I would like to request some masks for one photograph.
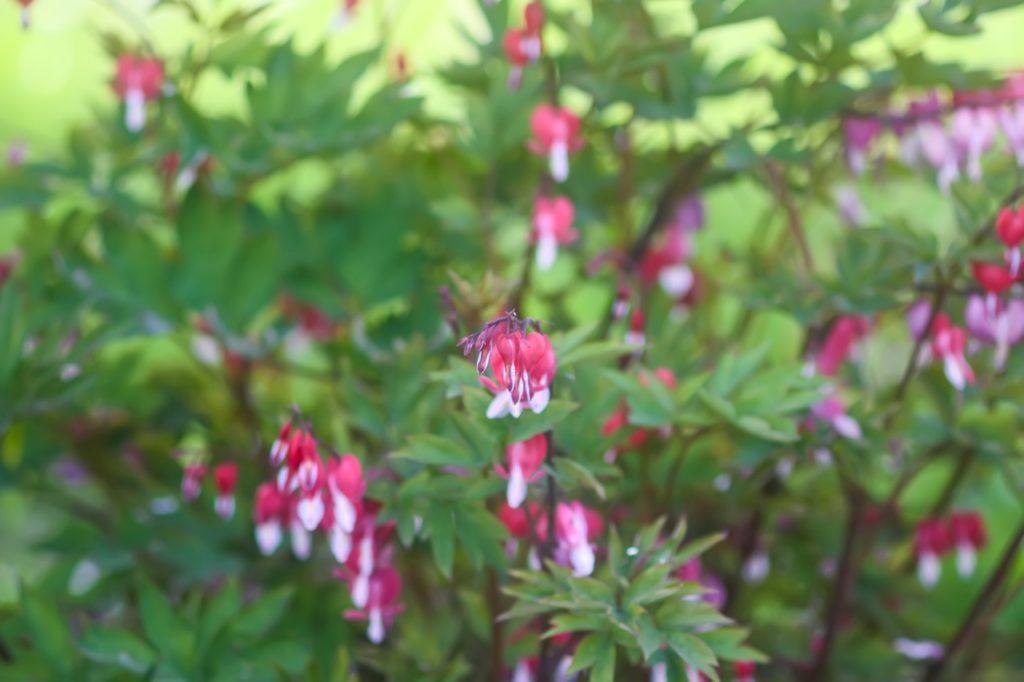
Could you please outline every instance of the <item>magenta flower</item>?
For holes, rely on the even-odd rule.
[[[401,592],[401,577],[393,567],[385,565],[376,569],[367,579],[367,595],[364,606],[354,609],[346,610],[344,615],[347,620],[364,620],[368,622],[367,637],[373,644],[379,644],[384,640],[387,630],[392,624],[396,616],[403,608],[399,600]]]
[[[238,478],[238,464],[231,462],[219,464],[214,471],[214,479],[218,494],[215,501],[215,511],[222,518],[226,520],[231,518],[235,511],[235,500],[234,493]]]
[[[200,494],[202,479],[206,476],[207,469],[205,465],[200,463],[185,464],[181,486],[181,493],[182,499],[186,502],[193,502]]]
[[[950,536],[948,526],[939,519],[924,519],[918,523],[915,529],[914,550],[917,559],[919,580],[925,588],[932,588],[939,579],[941,572],[941,557],[950,550]]]
[[[575,576],[590,576],[594,570],[595,556],[591,539],[601,532],[600,518],[593,511],[589,510],[579,501],[568,503],[559,503],[556,512],[556,538],[558,545],[556,549],[556,559],[572,568]]]
[[[539,155],[547,155],[549,159],[549,167],[552,178],[558,182],[567,180],[569,172],[569,153],[581,149],[584,141],[579,137],[580,119],[568,109],[541,103],[531,114],[530,123],[533,137],[528,144],[529,149]]]
[[[535,200],[533,212],[533,229],[532,238],[536,245],[536,263],[539,269],[548,270],[554,263],[557,257],[558,246],[574,242],[578,237],[578,233],[572,226],[575,211],[572,201],[563,195],[550,198],[539,197]]]
[[[510,444],[506,449],[508,468],[497,464],[496,469],[501,477],[508,480],[507,492],[506,496],[509,507],[516,509],[522,504],[526,497],[528,483],[534,482],[542,476],[543,472],[540,468],[546,456],[548,445],[546,436],[542,433],[534,436],[526,440]]]
[[[157,59],[136,57],[132,55],[123,55],[117,59],[117,69],[114,84],[114,90],[125,103],[125,125],[131,132],[137,132],[142,129],[145,123],[145,103],[158,98],[164,79],[164,70],[162,62]]]
[[[996,369],[1002,369],[1008,356],[1009,348],[1024,338],[1024,300],[1015,299],[1007,301],[996,299],[984,299],[980,296],[975,295],[970,297],[965,308],[965,326],[973,337],[984,343],[995,346],[995,353],[993,363]]]
[[[952,545],[956,548],[958,573],[964,578],[968,577],[973,573],[976,566],[977,551],[984,547],[987,543],[987,536],[983,518],[977,511],[955,511],[950,514],[949,525],[949,534]]]
[[[527,333],[523,328],[514,328],[508,332],[500,330],[502,325],[514,327],[520,323],[507,316],[490,323],[481,334],[468,337],[461,342],[465,353],[474,347],[478,352],[477,369],[482,374],[489,368],[491,376],[480,376],[481,383],[493,393],[494,397],[486,413],[488,418],[498,418],[510,414],[517,419],[527,407],[537,414],[545,410],[550,398],[550,387],[553,380],[557,363],[553,349],[547,336],[537,331]]]
[[[842,400],[837,395],[829,395],[811,407],[811,415],[815,419],[829,425],[839,435],[852,440],[859,440],[862,436],[861,428],[858,422],[846,413],[846,408]]]
[[[973,384],[975,380],[974,372],[967,362],[964,354],[966,345],[966,333],[964,329],[953,325],[945,315],[940,313],[933,322],[931,348],[934,356],[943,361],[945,374],[952,385],[958,390],[962,391],[967,384]]]
[[[878,119],[863,117],[848,117],[843,120],[843,130],[845,139],[847,162],[852,172],[859,175],[867,169],[867,158],[871,147],[884,130],[882,123]]]
[[[996,117],[991,110],[983,108],[964,108],[956,109],[951,118],[951,139],[961,164],[966,166],[968,177],[975,182],[979,182],[982,176],[981,157],[994,143],[997,130],[997,122]]]
[[[283,528],[288,519],[288,504],[287,497],[273,482],[264,482],[257,488],[254,506],[254,516],[256,540],[261,553],[266,556],[272,554],[280,544],[283,536]]]
[[[846,315],[838,317],[831,327],[815,358],[815,367],[818,373],[825,376],[834,376],[851,354],[857,342],[865,336],[870,326],[869,320],[865,317],[853,315]]]

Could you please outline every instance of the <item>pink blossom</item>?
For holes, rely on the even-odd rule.
[[[200,494],[202,479],[206,476],[207,469],[205,465],[200,463],[191,463],[184,466],[181,488],[181,493],[182,497],[185,502],[193,502]]]
[[[162,62],[158,59],[137,57],[133,55],[125,54],[118,58],[114,87],[115,92],[125,103],[125,123],[128,130],[137,133],[145,124],[145,103],[158,98],[164,79],[164,70]]]
[[[1021,258],[1019,246],[1024,239],[1024,207],[1013,208],[1009,207],[1002,207],[997,217],[996,226],[996,233],[1006,246],[1005,257],[1011,274],[1016,277],[1019,273]]]
[[[572,226],[575,211],[572,201],[563,195],[550,198],[539,197],[535,200],[533,214],[533,230],[532,239],[537,244],[536,255],[537,266],[542,270],[550,269],[556,259],[558,246],[571,243],[578,238],[578,233]]]
[[[966,384],[972,384],[975,380],[974,372],[967,362],[964,354],[966,345],[966,332],[961,328],[953,325],[945,315],[938,314],[933,324],[931,349],[934,355],[943,361],[945,373],[951,384],[958,390],[963,390]]]
[[[950,514],[948,530],[950,540],[957,552],[957,566],[959,574],[965,578],[972,574],[976,566],[977,551],[984,547],[987,543],[987,537],[983,517],[977,511],[955,511]]]
[[[368,621],[367,636],[373,644],[379,644],[384,640],[387,630],[392,624],[396,615],[402,611],[402,606],[399,600],[401,591],[401,577],[393,567],[384,565],[376,569],[367,579],[367,595],[364,607],[345,611],[344,615],[347,620],[364,620]]]
[[[214,471],[214,479],[218,494],[215,503],[215,509],[218,515],[226,520],[231,518],[234,514],[235,508],[235,501],[234,492],[238,478],[238,464],[231,462],[218,464]]]
[[[287,522],[288,508],[287,496],[272,482],[264,482],[257,488],[254,506],[255,533],[258,547],[263,555],[272,554],[280,544],[283,534],[283,525]]]
[[[862,316],[850,315],[845,315],[838,318],[831,327],[815,359],[815,365],[818,373],[827,376],[834,376],[842,365],[849,357],[856,343],[865,336],[869,328],[869,321]]]
[[[540,468],[547,454],[548,445],[547,438],[544,434],[538,434],[526,440],[513,443],[506,448],[506,454],[508,467],[496,466],[499,475],[508,480],[508,484],[506,497],[509,506],[514,509],[519,507],[526,498],[528,483],[537,481],[543,473]]]
[[[556,512],[556,538],[557,542],[556,557],[571,567],[575,576],[588,576],[593,572],[595,561],[594,551],[590,540],[600,531],[593,526],[601,521],[592,510],[588,510],[582,503],[575,501],[570,503],[559,503]]]
[[[975,294],[968,299],[964,314],[966,328],[973,337],[984,343],[995,346],[994,366],[998,369],[1002,369],[1008,356],[1009,348],[1024,338],[1024,301],[1017,299],[1008,301],[983,299]]]
[[[646,251],[641,260],[639,268],[640,277],[648,286],[656,280],[668,295],[676,298],[686,295],[693,286],[695,280],[693,271],[686,263],[692,249],[692,238],[691,233],[678,228],[673,228],[666,231],[660,240]]]
[[[552,178],[559,183],[566,180],[569,173],[569,153],[579,150],[583,145],[583,140],[579,135],[580,119],[568,109],[547,104],[541,104],[534,109],[530,119],[530,123],[533,136],[528,145],[531,151],[539,155],[547,155],[549,159],[549,167]]]
[[[845,138],[847,162],[851,170],[858,175],[864,172],[867,167],[867,157],[871,147],[884,130],[882,124],[878,119],[865,117],[848,117],[843,120],[843,130]]]
[[[915,529],[914,550],[918,564],[918,577],[923,586],[927,588],[933,587],[940,577],[941,571],[940,557],[949,551],[951,543],[949,529],[940,519],[924,519],[918,523]]]
[[[518,318],[504,316],[488,324],[480,334],[467,337],[460,342],[465,353],[475,348],[478,352],[477,367],[481,374],[489,368],[491,376],[481,376],[479,381],[495,395],[487,411],[488,418],[498,418],[509,414],[517,418],[527,406],[536,414],[545,410],[550,398],[550,387],[554,377],[557,362],[549,338],[538,331],[526,332]]]
[[[846,408],[842,400],[837,395],[829,395],[811,407],[811,413],[814,418],[829,425],[839,435],[852,440],[858,440],[863,436],[859,423],[846,413]]]
[[[997,115],[1006,143],[1010,151],[1015,157],[1018,166],[1024,167],[1024,103],[1016,102],[998,109]]]
[[[968,177],[975,182],[979,182],[982,176],[981,157],[993,144],[997,130],[997,120],[992,111],[986,108],[975,108],[966,107],[955,110],[951,117],[951,139],[961,164],[966,166]]]

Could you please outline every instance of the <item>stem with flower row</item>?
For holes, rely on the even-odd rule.
[[[921,678],[922,682],[933,682],[940,679],[958,652],[976,635],[983,634],[985,620],[984,616],[989,605],[997,596],[1010,573],[1024,540],[1024,522],[1022,520],[1003,553],[997,566],[974,602],[963,623],[945,649],[943,656],[928,667]]]

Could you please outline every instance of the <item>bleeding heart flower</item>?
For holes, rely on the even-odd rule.
[[[541,104],[533,110],[530,121],[533,138],[528,145],[534,153],[548,156],[551,176],[557,183],[568,179],[569,169],[569,153],[579,150],[583,145],[583,140],[579,137],[580,119],[568,109],[547,104]]]
[[[878,119],[863,117],[848,117],[843,119],[843,130],[845,138],[847,162],[851,170],[858,175],[864,172],[867,167],[867,157],[871,147],[884,130],[882,123]]]
[[[839,317],[832,325],[815,359],[815,365],[819,374],[826,376],[834,376],[851,354],[857,342],[865,336],[870,327],[870,323],[868,319],[861,316],[851,315],[845,315]]]
[[[539,269],[548,270],[554,263],[557,256],[558,246],[571,243],[578,238],[578,233],[572,226],[575,211],[572,201],[563,195],[550,198],[539,197],[535,200],[533,214],[533,231],[532,238],[536,245],[536,262]]]
[[[118,58],[114,87],[115,91],[125,104],[125,124],[129,131],[136,132],[142,129],[145,123],[145,103],[158,98],[164,79],[164,69],[161,61],[154,58],[144,58],[126,54]]]
[[[191,463],[184,466],[181,488],[181,493],[182,497],[185,502],[192,502],[199,496],[201,488],[202,479],[205,477],[207,469],[205,465],[200,463]]]
[[[1007,359],[1010,347],[1024,338],[1024,301],[1017,299],[1008,301],[984,299],[977,295],[969,297],[964,314],[966,327],[970,334],[981,342],[995,346],[994,365],[997,370],[1002,369]]]
[[[265,482],[257,488],[254,506],[255,533],[258,547],[263,555],[272,554],[280,544],[283,534],[283,525],[287,521],[288,509],[287,496],[274,483]]]
[[[540,478],[543,474],[541,467],[547,454],[548,446],[547,438],[542,432],[524,441],[512,443],[506,448],[507,468],[499,465],[495,467],[500,476],[508,480],[507,493],[506,497],[509,506],[514,509],[519,507],[526,498],[528,483],[534,482]]]
[[[992,263],[975,261],[972,264],[972,270],[975,280],[990,294],[997,295],[1002,293],[1012,286],[1015,280],[1014,276],[1005,268],[1001,265]]]
[[[214,480],[218,493],[215,503],[215,509],[217,514],[226,520],[231,518],[234,514],[235,508],[235,501],[234,492],[238,478],[238,464],[231,462],[219,464],[214,471]]]
[[[949,551],[951,543],[949,528],[940,519],[924,519],[917,524],[915,531],[914,549],[918,564],[918,577],[923,586],[927,588],[933,587],[939,579],[941,572],[941,565],[940,558]]]
[[[977,511],[955,511],[950,514],[948,530],[951,543],[957,550],[957,566],[959,574],[964,578],[968,577],[973,573],[976,566],[977,551],[984,547],[987,543],[987,535],[983,518]]]
[[[962,391],[966,384],[974,384],[975,376],[964,355],[966,346],[966,332],[962,328],[952,325],[947,317],[940,313],[935,319],[933,326],[932,351],[935,356],[942,359],[946,376],[954,387]]]

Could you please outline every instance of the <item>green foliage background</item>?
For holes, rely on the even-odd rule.
[[[930,178],[901,169],[857,182],[877,224],[859,233],[845,229],[831,204],[830,185],[845,179],[835,117],[848,104],[879,108],[887,94],[983,84],[1024,64],[1024,9],[1003,2],[935,3],[930,27],[912,3],[643,2],[645,26],[633,2],[551,2],[546,46],[564,81],[563,101],[586,117],[587,149],[575,159],[569,184],[583,238],[546,273],[524,270],[529,214],[541,164],[524,150],[529,110],[543,97],[543,69],[532,69],[521,92],[508,93],[497,41],[475,46],[516,16],[516,2],[483,13],[474,1],[368,0],[345,32],[326,32],[334,3],[324,0],[284,1],[249,19],[254,2],[38,1],[31,32],[20,32],[12,2],[0,6],[0,142],[27,140],[30,164],[0,176],[0,254],[17,245],[24,259],[0,298],[0,548],[0,635],[16,646],[25,679],[67,676],[180,679],[345,679],[355,669],[398,679],[481,679],[482,651],[491,637],[484,568],[508,577],[502,531],[485,505],[503,486],[489,470],[504,443],[553,428],[570,461],[556,472],[565,489],[596,504],[619,502],[637,511],[622,531],[628,538],[659,516],[687,517],[699,536],[742,525],[753,510],[801,520],[793,536],[770,530],[775,568],[767,583],[742,592],[730,615],[751,628],[750,642],[772,658],[768,679],[790,679],[786,661],[804,658],[829,587],[817,564],[838,552],[845,504],[835,475],[800,466],[783,495],[764,495],[762,486],[780,457],[809,450],[818,436],[795,429],[817,386],[799,375],[806,336],[838,313],[879,314],[861,363],[845,377],[868,438],[838,454],[846,474],[881,499],[900,476],[887,447],[898,436],[918,474],[898,499],[905,520],[883,531],[885,552],[867,567],[852,600],[859,625],[843,636],[832,671],[848,679],[896,678],[912,668],[889,647],[896,633],[948,641],[1021,515],[1020,358],[958,402],[936,368],[924,370],[900,408],[891,396],[911,347],[901,312],[913,295],[913,280],[976,255],[968,240],[1019,179],[1008,159],[991,161],[984,183],[943,197]],[[300,404],[330,441],[396,473],[373,488],[398,524],[412,595],[386,651],[373,650],[338,616],[347,600],[325,562],[259,558],[252,542],[248,495],[269,472],[258,456],[293,402]],[[671,366],[683,380],[675,393],[644,386],[616,365],[623,328],[604,326],[615,278],[582,274],[590,256],[635,239],[668,177],[705,144],[718,151],[700,179],[709,222],[697,241],[696,266],[710,275],[708,295],[683,324],[670,320],[667,300],[651,300],[647,367]],[[451,286],[468,329],[499,307],[525,271],[531,274],[522,312],[550,322],[564,378],[548,413],[507,426],[481,421],[486,398],[444,327],[436,287]],[[962,448],[977,457],[954,502],[983,511],[993,540],[972,582],[947,574],[936,591],[924,595],[904,569],[912,521],[926,514],[954,472]],[[179,448],[244,462],[238,515],[229,524],[216,523],[207,502],[165,516],[146,511],[151,500],[176,495],[181,465],[168,455]],[[146,134],[127,134],[109,86],[114,54],[142,40],[166,59],[180,91],[152,106]],[[628,400],[635,425],[674,428],[678,437],[613,467],[604,463],[600,424],[621,398]],[[994,620],[985,679],[1010,679],[1020,669],[1024,603],[1018,592]],[[290,326],[274,302],[283,290],[320,307],[342,327],[329,341],[299,351],[283,343]],[[170,150],[213,153],[218,165],[186,195],[168,198],[154,168]],[[765,162],[780,166],[802,213],[816,270],[803,274],[783,214],[762,174]],[[191,349],[198,318],[212,313],[220,345],[247,359],[242,368],[199,363]],[[536,575],[517,588],[537,599],[592,589]],[[52,474],[55,463],[70,453],[90,471],[90,483],[68,489]],[[615,135],[627,127],[637,163],[632,185],[623,190]],[[619,672],[636,671],[651,653],[640,637],[620,644]],[[413,98],[393,79],[388,65],[399,50],[409,57]],[[741,556],[728,545],[708,560],[722,574],[736,573]],[[722,471],[753,473],[723,497],[711,484]],[[826,33],[843,48],[819,54],[815,29],[841,13]],[[705,660],[673,632],[678,660]],[[669,64],[670,98],[654,84],[661,64]],[[471,482],[444,472],[445,464],[474,469]],[[14,351],[31,336],[39,349],[27,360]],[[61,382],[60,368],[80,364],[82,377]],[[609,582],[639,579],[624,567]]]

